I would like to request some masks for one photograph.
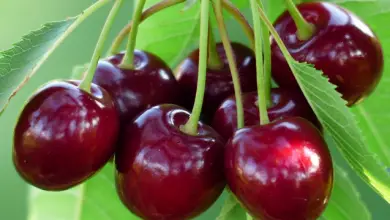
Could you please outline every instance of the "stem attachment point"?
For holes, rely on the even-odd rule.
[[[140,25],[142,18],[141,20],[142,13],[146,0],[138,0],[138,2],[134,11],[134,13],[132,21],[132,27],[130,31],[126,52],[121,64],[119,66],[120,68],[127,69],[134,69],[134,51],[136,44],[136,40],[138,31],[139,23]]]
[[[199,61],[197,86],[196,95],[192,112],[188,121],[183,127],[182,125],[182,131],[188,134],[193,135],[198,135],[198,124],[202,110],[205,90],[206,84],[207,58],[208,53],[209,23],[209,0],[201,0],[201,7],[200,26],[199,53],[200,53],[199,57]]]
[[[306,21],[292,0],[285,0],[286,5],[287,9],[292,17],[296,26],[297,26],[297,36],[299,40],[304,41],[309,39],[314,35],[315,31],[315,26],[312,24]]]

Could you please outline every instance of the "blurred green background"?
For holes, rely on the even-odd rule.
[[[24,220],[26,215],[27,209],[26,204],[27,186],[19,177],[16,173],[13,167],[11,158],[12,136],[13,128],[20,110],[28,97],[36,88],[50,79],[59,78],[65,78],[69,77],[73,66],[88,62],[91,56],[101,28],[109,8],[105,7],[82,24],[56,51],[43,66],[36,76],[31,79],[27,85],[18,93],[0,119],[0,132],[1,136],[0,157],[0,220]],[[61,20],[69,16],[73,16],[78,14],[84,9],[94,2],[93,0],[75,0],[71,1],[55,0],[0,0],[0,28],[1,32],[0,39],[0,51],[9,48],[11,44],[17,41],[25,34],[32,30],[39,28],[41,24],[50,21]],[[370,210],[375,220],[389,219],[390,211],[388,204],[370,189],[343,164],[361,192],[363,198]],[[118,32],[129,19],[132,8],[133,1],[126,1],[125,9],[121,11],[120,17],[115,25],[111,38]]]

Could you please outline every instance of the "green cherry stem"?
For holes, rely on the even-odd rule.
[[[98,40],[97,45],[95,49],[88,69],[84,77],[79,86],[79,88],[80,88],[88,92],[90,92],[91,85],[97,66],[99,60],[103,51],[104,47],[104,43],[105,43],[107,39],[112,26],[117,15],[123,3],[123,0],[116,0],[109,14],[103,27],[102,31]]]
[[[260,118],[260,124],[263,125],[269,123],[269,119],[267,110],[266,91],[266,82],[264,73],[263,58],[263,40],[269,40],[267,39],[262,39],[261,22],[258,18],[260,17],[258,12],[256,8],[258,7],[256,0],[250,0],[251,7],[252,13],[254,30],[255,40],[256,67],[257,82],[258,100],[258,107]]]
[[[210,21],[209,25],[209,29],[208,46],[208,68],[211,69],[215,70],[220,69],[223,67],[223,64],[221,59],[217,51],[217,46],[216,44],[212,26]]]
[[[292,0],[285,0],[286,5],[287,9],[292,17],[297,27],[297,35],[298,39],[303,41],[306,40],[307,40],[312,37],[315,31],[315,27],[304,19],[302,15],[297,8]]]
[[[247,20],[244,14],[242,14],[240,10],[228,0],[223,0],[222,2],[223,8],[229,12],[240,25],[247,36],[252,47],[253,49],[254,47],[254,35],[253,30],[251,26]]]
[[[209,0],[201,0],[200,26],[199,61],[198,75],[196,95],[192,112],[188,121],[182,128],[183,132],[192,135],[198,135],[198,124],[200,117],[202,109],[205,90],[206,84],[207,57],[208,53],[208,49],[209,13]]]
[[[269,31],[265,23],[261,21],[261,28],[263,43],[264,64],[264,72],[265,84],[264,82],[265,90],[265,97],[267,105],[267,107],[271,107],[272,106],[271,93],[271,49],[269,37],[270,37]],[[262,0],[257,0],[258,5],[264,10],[264,6],[262,2]]]
[[[178,4],[185,2],[187,0],[164,0],[157,3],[144,11],[141,16],[141,22],[147,19],[153,15],[165,9]],[[111,47],[109,51],[111,55],[116,54],[119,52],[120,48],[121,45],[124,40],[131,30],[133,25],[133,22],[131,21],[123,28],[114,40]]]
[[[217,21],[219,31],[221,38],[226,54],[233,81],[235,95],[237,111],[237,128],[239,129],[244,127],[244,115],[241,89],[237,66],[235,60],[232,47],[230,42],[224,21],[222,10],[222,0],[215,0],[213,3],[215,13]]]
[[[257,7],[258,11],[259,11],[259,15],[261,19],[266,25],[268,29],[272,35],[280,49],[282,53],[286,59],[290,67],[291,67],[291,62],[289,61],[294,60],[294,59],[288,51],[287,47],[286,47],[276,30],[273,26],[271,22],[261,7]]]
[[[132,20],[133,25],[130,31],[129,37],[128,40],[126,52],[121,64],[119,65],[121,68],[130,69],[134,69],[134,50],[136,45],[136,41],[138,30],[139,25],[141,22],[141,17],[142,13],[146,0],[138,0],[138,2],[136,6]]]

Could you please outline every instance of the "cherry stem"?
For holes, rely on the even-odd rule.
[[[211,22],[209,22],[209,28],[208,47],[208,68],[211,69],[215,70],[220,69],[223,67],[223,63],[217,51],[217,47],[213,31],[211,24]]]
[[[136,44],[136,40],[138,31],[139,24],[141,23],[141,17],[142,13],[146,0],[138,0],[138,2],[135,9],[132,21],[133,24],[129,35],[127,47],[125,55],[120,65],[118,65],[122,68],[129,69],[134,69],[134,52]]]
[[[261,22],[258,18],[260,17],[258,12],[256,8],[258,7],[256,0],[250,0],[251,7],[252,13],[254,30],[255,40],[256,67],[257,84],[258,100],[258,107],[260,119],[260,124],[263,125],[269,123],[269,119],[267,110],[266,91],[266,82],[264,73],[263,58],[263,42],[269,39],[262,39],[262,33],[261,29],[262,27]]]
[[[271,48],[269,38],[270,36],[269,31],[265,23],[261,21],[261,28],[263,43],[264,65],[264,72],[265,84],[264,82],[265,95],[266,103],[268,108],[272,106],[271,91]],[[257,0],[258,5],[264,10],[264,6],[262,2],[262,0]]]
[[[200,33],[199,53],[198,74],[196,95],[192,112],[188,121],[182,128],[183,132],[192,135],[198,135],[198,124],[202,110],[204,96],[206,84],[207,59],[208,52],[209,24],[209,0],[201,0]]]
[[[223,8],[229,12],[241,26],[244,32],[247,36],[251,45],[252,48],[254,48],[254,34],[253,30],[251,26],[247,20],[244,14],[242,14],[240,10],[228,0],[223,0],[222,2]]]
[[[150,7],[143,12],[141,16],[141,22],[145,20],[155,14],[165,9],[178,4],[185,2],[187,0],[163,0]],[[133,25],[133,21],[131,21],[123,28],[114,40],[112,45],[109,51],[111,55],[119,53],[120,47],[122,43],[131,30]]]
[[[276,42],[282,53],[286,59],[290,67],[291,67],[290,63],[292,63],[289,61],[294,60],[294,59],[288,51],[287,47],[286,47],[276,30],[273,26],[271,22],[268,18],[264,11],[263,11],[261,7],[257,7],[258,11],[259,11],[259,15],[261,19],[266,25],[268,29],[272,35]]]
[[[87,71],[84,77],[79,86],[79,88],[80,88],[90,93],[91,85],[97,66],[98,62],[100,58],[104,48],[104,45],[107,39],[115,19],[123,3],[123,0],[116,0],[107,18],[102,30],[96,46],[90,63]]]
[[[296,26],[297,26],[297,35],[298,39],[303,41],[306,40],[310,39],[313,35],[315,31],[315,30],[314,26],[305,20],[302,15],[297,8],[292,0],[285,0],[286,5],[287,9],[292,17]]]
[[[222,10],[222,0],[216,0],[213,4],[218,26],[219,31],[224,48],[227,58],[232,77],[233,81],[235,95],[237,112],[237,128],[240,129],[244,127],[244,115],[241,89],[237,66],[235,60],[232,47],[230,42],[224,21]]]

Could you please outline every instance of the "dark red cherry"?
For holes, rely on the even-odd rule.
[[[197,136],[192,136],[184,133],[179,129],[189,120],[189,112],[175,105],[165,104],[148,109],[135,119],[133,123],[128,126],[115,157],[116,165],[116,184],[119,195],[123,203],[134,213],[143,219],[154,220],[166,219],[173,220],[189,219],[198,215],[210,207],[221,194],[225,186],[225,180],[223,172],[223,163],[224,145],[220,136],[210,127],[200,122]]]
[[[308,22],[314,24],[316,31],[314,35],[309,39],[305,41],[300,41],[297,37],[297,29],[289,13],[286,12],[277,19],[274,25],[289,51],[296,60],[313,64],[318,69],[322,70],[332,83],[338,86],[337,90],[341,93],[350,106],[361,101],[375,89],[382,75],[383,65],[383,53],[380,42],[373,32],[362,20],[352,13],[334,4],[326,2],[299,3],[298,8]],[[273,77],[280,86],[297,87],[297,83],[280,50],[273,39],[272,41],[272,67]]]
[[[255,126],[238,130],[226,145],[225,154],[225,171],[228,184],[231,190],[252,216],[262,220],[316,220],[325,209],[333,187],[333,167],[330,153],[320,132],[310,123],[306,119],[290,117],[285,119],[279,120],[263,126]]]
[[[203,113],[206,119],[212,118],[213,114],[224,99],[234,93],[234,89],[231,74],[225,52],[222,43],[217,43],[217,52],[223,62],[223,67],[220,69],[207,69],[206,89],[204,98]],[[198,73],[199,50],[197,49],[190,54],[175,70],[177,79],[182,93],[182,105],[188,109],[192,109],[196,94]],[[231,43],[232,46],[239,73],[242,92],[256,91],[257,86],[256,83],[256,67],[254,54],[252,50],[242,44],[236,43]]]
[[[302,117],[307,119],[319,128],[322,128],[310,106],[301,92],[288,90],[281,88],[273,88],[271,91],[272,106],[268,108],[268,114],[270,121],[290,117]],[[237,120],[236,101],[234,95],[226,99],[219,107],[214,116],[212,123],[212,127],[222,136],[227,140],[230,138],[237,129]],[[258,107],[258,99],[257,92],[250,92],[242,95],[242,99],[244,110],[244,120],[245,126],[251,126],[260,124],[260,119]]]
[[[144,51],[134,50],[134,60],[135,68],[131,70],[118,67],[124,56],[124,52],[99,61],[93,82],[104,88],[110,93],[114,100],[117,108],[119,112],[122,125],[131,120],[144,110],[158,104],[169,103],[177,103],[177,98],[179,94],[177,82],[171,70],[163,60],[153,54]]]
[[[82,182],[90,177],[103,167],[114,153],[114,145],[117,140],[117,135],[119,128],[119,119],[113,102],[107,91],[95,85],[91,85],[92,95],[78,88],[79,81],[53,81],[40,88],[30,99],[24,108],[16,125],[14,132],[13,161],[17,171],[28,183],[45,190],[64,190],[72,187]]]

